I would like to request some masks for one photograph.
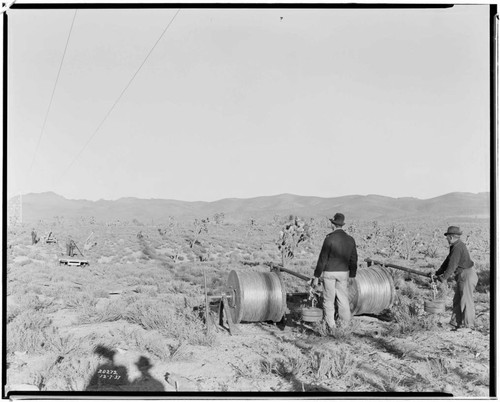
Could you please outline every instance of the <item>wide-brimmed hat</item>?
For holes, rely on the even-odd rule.
[[[459,227],[455,226],[449,226],[446,233],[444,233],[445,236],[450,235],[462,235],[462,233]]]
[[[141,356],[139,360],[137,361],[136,366],[140,369],[148,369],[154,366],[150,363],[150,361],[147,357]]]
[[[333,219],[331,218],[329,219],[331,223],[336,224],[334,225],[342,226],[346,223],[343,221],[345,220],[345,216],[341,213],[336,213]]]

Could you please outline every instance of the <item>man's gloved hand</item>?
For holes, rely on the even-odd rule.
[[[318,287],[319,282],[319,278],[315,277],[313,277],[310,282],[310,286],[314,288]]]

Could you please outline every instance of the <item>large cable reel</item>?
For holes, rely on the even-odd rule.
[[[242,321],[249,322],[271,321],[278,322],[283,318],[287,307],[286,302],[286,290],[280,273],[276,269],[269,272],[248,271],[244,272],[232,270],[229,275],[227,284],[228,288],[227,302],[232,320],[236,325]],[[369,267],[358,270],[357,278],[350,278],[348,286],[348,296],[352,315],[371,314],[377,314],[392,306],[395,295],[394,282],[390,271],[384,267]],[[282,269],[283,272],[289,273],[302,279],[308,279],[307,277],[289,270]]]
[[[286,294],[285,287],[280,274],[276,272],[257,272],[253,271],[243,272],[239,272],[232,270],[229,275],[228,280],[228,305],[232,320],[236,324],[242,321],[250,322],[269,321],[279,322],[284,316],[286,309]]]

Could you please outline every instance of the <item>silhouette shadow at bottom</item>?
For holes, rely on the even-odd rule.
[[[131,390],[137,391],[160,392],[164,391],[164,387],[162,383],[151,376],[149,370],[153,367],[150,363],[148,358],[141,356],[136,364],[137,367],[141,373],[140,377],[132,382],[131,386]]]
[[[102,345],[98,345],[93,352],[107,360],[104,364],[99,365],[84,391],[118,391],[141,392],[161,392],[165,391],[163,384],[152,376],[148,371],[153,367],[147,357],[141,356],[135,364],[140,372],[140,377],[131,382],[128,376],[128,372],[125,366],[115,364],[114,359],[116,352]]]

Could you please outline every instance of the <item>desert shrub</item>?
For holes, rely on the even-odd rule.
[[[353,333],[357,331],[360,326],[360,322],[351,320],[348,326],[340,326],[330,329],[329,335],[333,338],[338,342],[347,342],[351,340],[353,336]]]
[[[47,383],[50,382],[50,373],[52,369],[57,363],[58,356],[54,353],[45,353],[43,360],[37,362],[36,367],[29,367],[25,375],[27,380],[26,383],[31,384],[37,386],[39,390],[43,391],[47,391]],[[52,380],[52,385],[54,382]]]
[[[389,335],[398,336],[405,336],[417,332],[435,330],[437,327],[437,319],[433,314],[425,315],[423,309],[423,304],[411,299],[404,295],[398,295],[391,311],[394,323],[389,330]]]
[[[422,251],[421,251],[424,256],[430,258],[434,258],[438,257],[440,247],[442,242],[441,239],[441,231],[440,231],[436,229],[433,233],[431,237],[431,238],[424,242],[424,247]]]
[[[127,339],[127,345],[141,352],[153,355],[160,359],[165,360],[171,358],[171,352],[174,348],[174,345],[170,342],[156,330],[147,330],[142,329],[126,327],[118,330],[121,339]]]
[[[265,369],[261,365],[260,361],[258,361],[247,359],[244,360],[240,359],[237,365],[230,362],[227,363],[232,367],[234,371],[234,377],[236,382],[241,378],[255,378],[261,377],[261,373],[265,373]],[[269,372],[265,374],[271,374]]]
[[[483,270],[477,271],[478,277],[478,282],[476,286],[476,291],[481,293],[485,293],[490,291],[490,271],[489,269],[487,270]]]
[[[266,260],[268,256],[267,255],[265,252],[261,251],[254,251],[252,254],[252,258],[254,261],[258,261],[261,262]]]
[[[207,287],[210,289],[208,293],[215,294],[219,294],[225,291],[226,289],[226,278],[222,278],[222,276],[216,276],[212,277],[211,281],[207,283]]]
[[[173,346],[167,342],[165,338],[158,334],[153,333],[149,332],[146,332],[141,335],[136,333],[136,337],[134,340],[138,349],[146,352],[153,355],[160,359],[164,360],[169,359],[171,355],[170,351]]]
[[[474,294],[474,298],[477,303],[491,303],[492,298],[491,300],[490,292],[488,291],[484,293],[476,292]]]
[[[422,297],[422,292],[413,281],[410,281],[406,282],[406,281],[400,284],[399,291],[401,295],[406,296],[410,299],[417,299]]]
[[[31,259],[34,260],[43,260],[44,258],[41,252],[38,248],[34,248],[32,249],[31,249],[27,256]]]
[[[168,305],[163,306],[155,301],[139,299],[136,302],[128,306],[125,312],[125,319],[129,322],[137,324],[147,330],[151,329],[158,330],[169,325],[169,320],[172,314],[172,313]]]
[[[251,261],[253,260],[251,255],[247,254],[244,254],[242,259],[244,260],[242,261]]]
[[[170,289],[172,293],[189,294],[191,293],[192,286],[190,283],[183,281],[175,280],[170,283]]]
[[[417,254],[422,243],[420,233],[416,233],[407,229],[404,225],[396,225],[392,224],[383,231],[379,228],[374,227],[374,232],[377,233],[372,235],[377,239],[385,240],[386,249],[389,257],[398,256],[406,260],[414,259]]]
[[[77,308],[84,307],[90,305],[95,305],[95,299],[92,295],[88,293],[76,292],[65,292],[63,299],[66,307],[71,308]]]
[[[99,255],[102,257],[114,257],[115,255],[114,251],[108,246],[110,245],[106,245],[100,249],[99,250]]]
[[[51,327],[51,321],[48,317],[33,309],[29,309],[16,316],[7,326],[7,348],[10,352],[17,351],[26,351],[29,353],[39,353],[47,350],[50,342],[51,334],[49,330]]]
[[[34,283],[29,285],[25,288],[25,293],[28,295],[42,295],[43,291],[41,287],[38,285]]]
[[[25,309],[19,305],[15,305],[11,306],[8,306],[7,311],[7,324],[8,324],[14,320],[18,315],[22,313]]]
[[[188,309],[184,309],[178,308],[174,310],[168,305],[149,300],[138,300],[137,302],[127,307],[124,317],[128,322],[134,323],[139,325],[146,330],[156,330],[163,335],[167,337],[180,340],[184,340],[195,345],[212,345],[215,340],[214,336],[208,339],[205,333],[205,325],[200,317]]]
[[[85,354],[77,356],[79,358],[64,359],[57,364],[53,364],[42,374],[46,377],[45,386],[40,390],[49,391],[84,391],[92,376],[96,371],[100,363],[98,356],[94,354]]]
[[[176,279],[186,282],[193,285],[201,285],[203,281],[202,278],[198,278],[194,276],[189,272],[185,272],[182,276],[176,276]]]
[[[144,284],[143,279],[142,279],[134,275],[135,276],[131,276],[127,277],[127,284],[131,286]]]
[[[309,359],[301,354],[298,356],[290,356],[282,357],[272,360],[265,358],[260,361],[260,371],[266,375],[273,374],[286,379],[301,376],[308,372],[310,363]]]
[[[145,272],[145,273],[141,275],[141,280],[140,285],[145,286],[156,286],[158,282],[159,278],[157,277],[156,272]]]
[[[57,353],[57,355],[63,357],[67,355],[73,354],[80,346],[80,340],[76,338],[72,335],[64,335],[62,336],[58,334],[56,329],[52,326],[51,331],[53,336],[49,339],[49,349]]]
[[[314,327],[316,332],[323,337],[330,337],[334,338],[336,342],[347,342],[352,339],[353,333],[357,331],[360,325],[359,322],[352,320],[350,321],[349,325],[343,326],[338,326],[334,328],[328,328],[325,320],[314,323]]]
[[[399,290],[405,283],[404,276],[405,278],[404,272],[399,270],[393,269],[389,269],[389,271],[394,283],[395,289]]]
[[[205,267],[197,265],[193,265],[190,270],[190,274],[198,278],[203,278]]]
[[[241,259],[241,254],[238,252],[234,251],[229,254],[229,259],[230,263],[238,263]]]
[[[23,309],[38,311],[43,310],[47,308],[53,304],[53,300],[51,299],[40,298],[39,294],[28,294],[20,299],[20,304]]]
[[[359,363],[356,357],[348,350],[340,347],[339,349],[333,350],[328,349],[324,351],[312,351],[310,357],[313,376],[317,382],[323,381],[325,379],[343,379],[352,375],[356,370]]]
[[[158,286],[146,285],[140,285],[136,287],[135,292],[151,297],[156,297],[158,294],[157,289],[158,291]]]
[[[431,378],[431,382],[436,379],[445,380],[450,372],[450,364],[449,360],[445,357],[439,356],[434,356],[430,357],[427,357],[425,367],[426,365],[427,372]]]
[[[97,323],[118,321],[124,317],[124,312],[126,308],[126,305],[123,300],[119,300],[115,301],[110,301],[105,307],[101,309],[97,309],[95,305],[87,305],[80,314],[77,321],[81,324]]]
[[[488,351],[487,350],[477,339],[465,339],[463,343],[464,348],[468,350],[474,357],[478,357],[482,352],[483,354]]]

